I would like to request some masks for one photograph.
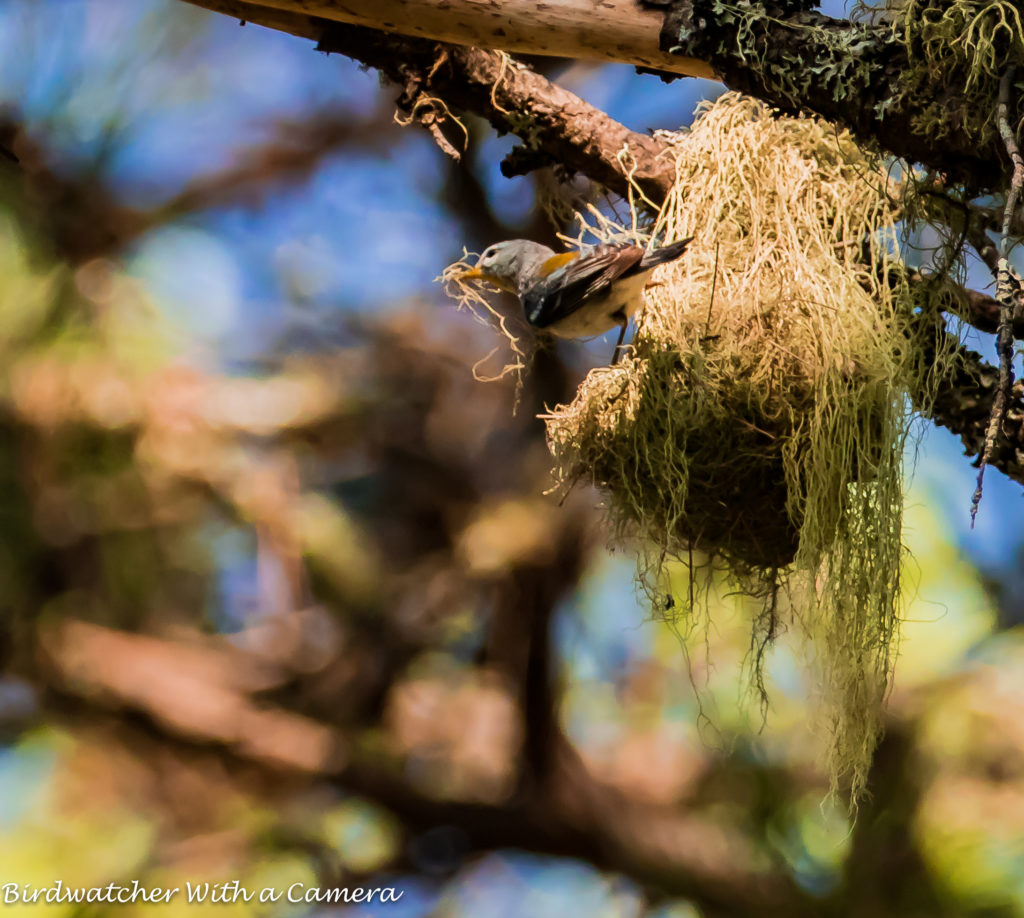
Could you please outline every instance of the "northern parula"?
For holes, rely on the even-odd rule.
[[[461,276],[466,279],[481,279],[520,298],[529,325],[560,337],[573,338],[598,336],[617,326],[621,329],[611,363],[617,363],[629,319],[642,304],[641,294],[654,268],[679,257],[691,241],[690,237],[650,251],[636,244],[618,243],[601,244],[581,251],[556,253],[548,247],[530,240],[518,239],[496,243],[485,250],[474,267]]]

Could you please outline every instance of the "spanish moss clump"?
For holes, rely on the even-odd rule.
[[[892,675],[900,587],[903,448],[912,423],[908,394],[927,402],[932,372],[944,355],[923,359],[922,322],[914,317],[916,289],[898,263],[897,238],[900,210],[885,170],[845,136],[817,119],[776,117],[755,101],[730,93],[704,109],[689,132],[669,137],[678,177],[653,230],[661,240],[695,237],[684,257],[662,269],[648,289],[631,357],[619,365],[590,372],[572,404],[555,409],[546,419],[558,478],[565,483],[589,479],[606,494],[609,515],[618,534],[654,547],[643,564],[643,581],[657,607],[694,612],[687,600],[665,601],[670,589],[664,563],[697,550],[725,564],[740,587],[768,599],[754,641],[757,661],[781,614],[802,631],[813,650],[832,742],[829,764],[833,785],[859,797],[880,732],[882,704]]]

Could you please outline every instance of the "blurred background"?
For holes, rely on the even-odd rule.
[[[393,122],[394,91],[347,59],[314,53],[311,43],[199,11],[177,0],[7,0],[0,9],[0,756],[0,884],[170,887],[237,880],[247,888],[395,886],[401,901],[371,906],[216,904],[217,914],[489,916],[1024,915],[1024,651],[1020,487],[990,470],[976,529],[968,528],[975,474],[952,435],[923,425],[908,462],[908,601],[889,725],[858,820],[827,801],[801,657],[783,636],[768,664],[772,704],[765,721],[741,678],[754,608],[740,597],[712,597],[707,628],[656,623],[634,588],[634,557],[608,545],[595,492],[553,497],[540,410],[569,398],[589,367],[606,361],[610,342],[562,345],[538,355],[517,405],[512,381],[478,383],[472,369],[499,344],[494,332],[456,311],[433,280],[450,261],[505,237],[554,240],[554,229],[534,206],[542,176],[504,180],[497,165],[512,143],[469,116],[463,161],[447,159],[425,131]],[[720,86],[689,79],[668,85],[628,68],[546,60],[542,70],[634,130],[681,127]],[[169,905],[4,905],[14,915],[203,911],[179,898]],[[993,343],[979,335],[970,344],[993,359]]]

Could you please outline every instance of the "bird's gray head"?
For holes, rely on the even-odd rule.
[[[477,262],[476,266],[462,275],[463,279],[482,279],[508,292],[519,293],[532,282],[541,264],[555,254],[550,248],[530,240],[517,239],[500,242],[489,246],[481,255]]]

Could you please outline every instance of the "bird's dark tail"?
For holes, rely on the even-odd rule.
[[[682,240],[672,243],[646,253],[640,263],[639,267],[641,271],[652,268],[660,264],[674,260],[681,256],[693,237],[688,237]]]

